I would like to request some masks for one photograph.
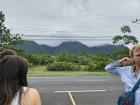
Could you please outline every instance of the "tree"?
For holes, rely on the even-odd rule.
[[[136,18],[137,19],[132,20],[132,23],[135,23],[140,24],[140,19]]]
[[[127,25],[125,25],[121,27],[121,31],[123,34],[124,35],[120,35],[114,36],[112,40],[113,40],[113,44],[121,44],[122,46],[130,44],[137,44],[138,42],[137,38],[134,36],[126,35],[126,33],[131,33],[131,30],[129,26]]]
[[[121,31],[125,36],[125,33],[131,33],[131,29],[130,29],[129,25],[124,25],[121,27]]]
[[[5,15],[1,12],[3,11],[0,11],[0,43],[1,47],[6,45],[10,45],[15,44],[22,42],[21,35],[19,34],[14,35],[10,34],[10,30],[9,29],[5,27],[4,23],[5,19]]]

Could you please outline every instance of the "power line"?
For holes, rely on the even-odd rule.
[[[108,36],[110,35],[106,36],[108,35],[104,36],[84,36],[80,35],[80,36],[75,35],[69,36],[65,35],[61,36],[62,35],[58,36],[60,35],[56,36],[58,35],[34,35],[36,34],[32,35],[29,35],[25,34],[24,36],[23,34],[23,39],[28,40],[37,40],[35,41],[40,40],[57,40],[61,41],[59,40],[65,41],[63,40],[67,41],[80,40],[84,40],[99,41],[108,41],[112,40],[114,36]],[[136,38],[140,38],[140,34],[139,36],[137,35],[135,35]]]
[[[27,24],[20,23],[16,23],[8,22],[8,24],[12,24],[19,25],[23,26],[21,25],[26,26],[30,26],[43,27],[54,26],[56,24],[47,24],[49,25],[45,24],[46,25],[42,24],[29,24],[25,23]],[[97,24],[96,26],[103,26],[108,27],[106,26],[113,27],[121,27],[121,25],[115,25],[109,24],[111,25],[107,25],[103,24],[103,25],[98,24],[100,25]],[[70,25],[68,24],[67,23],[67,22],[63,25]],[[93,26],[94,28],[94,25]]]
[[[28,11],[24,12],[23,11],[19,13],[15,11],[9,12],[8,10],[7,14],[18,15],[22,16],[25,15],[34,16],[32,17],[37,16],[44,18],[42,17],[46,18],[47,17],[53,19],[54,18],[58,18],[56,19],[61,18],[69,19],[74,18],[79,18],[84,19],[86,17],[93,17],[104,18],[101,20],[105,20],[103,21],[108,20],[117,20],[121,21],[125,18],[126,21],[126,18],[132,19],[130,21],[134,20],[133,19],[133,18],[137,18],[140,17],[140,16],[135,16],[137,15],[133,16],[135,15],[131,16],[132,15],[128,16],[124,15],[126,16],[116,16],[118,15],[114,16],[100,15],[92,15],[78,16],[71,16],[57,15],[50,15],[49,13],[45,12],[28,12],[30,11],[26,12]]]
[[[27,35],[27,34],[24,35],[24,34],[23,35],[24,37],[42,37],[45,38],[45,37],[55,37],[55,38],[108,38],[108,37],[113,37],[113,36],[87,36],[85,37],[85,35],[81,35],[79,37],[74,37],[78,35],[72,35],[72,36],[63,35],[62,37],[61,35],[54,35],[54,36],[53,35]],[[84,36],[84,37],[83,37]]]
[[[107,36],[108,35],[104,36],[102,35],[102,36],[91,36],[92,35],[88,36],[88,35],[79,35],[79,37],[74,37],[78,35],[71,35],[71,36],[70,35],[63,35],[63,36],[62,35],[41,35],[42,34],[38,35],[38,34],[32,34],[32,35],[29,35],[29,34],[23,34],[24,37],[59,37],[59,38],[62,37],[62,38],[69,38],[70,37],[70,38],[107,38],[107,37],[114,37],[114,36],[110,36],[110,35]],[[140,35],[135,35],[135,36],[140,37]],[[83,36],[84,36],[84,37]],[[85,37],[86,36],[86,37]]]
[[[9,10],[8,11],[4,11],[9,14],[14,14],[18,15],[19,13],[19,15],[23,14],[27,15],[31,15],[36,16],[34,15],[39,16],[43,15],[41,16],[53,17],[60,17],[63,15],[48,15],[48,13],[46,12],[41,12],[37,11],[39,12],[31,11],[22,11],[24,10],[20,11],[20,12],[21,13],[17,12],[17,9],[16,11],[12,10],[13,11]],[[118,18],[127,17],[140,17],[140,15],[128,15],[130,16],[122,15],[124,16],[120,15],[111,15],[113,16],[109,15],[111,16],[107,15],[87,15],[83,16],[79,16],[80,17],[87,17],[85,16],[90,17],[95,17],[93,16],[98,17],[120,17]],[[69,16],[62,16],[65,17],[71,17]],[[9,13],[9,11],[10,11],[10,12]],[[72,15],[72,17],[73,17],[73,16]],[[77,17],[78,17],[78,16],[77,16]]]
[[[26,40],[62,40],[62,41],[66,40],[64,41],[69,40],[71,41],[76,40],[89,40],[100,41],[104,41],[102,40],[106,41],[113,40],[111,39],[106,39],[108,38],[104,39],[104,38],[101,39],[97,38],[99,39],[95,38],[97,39],[93,38],[39,38],[37,39],[33,38],[29,39],[23,38]]]

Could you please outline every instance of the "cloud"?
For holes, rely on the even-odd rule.
[[[138,0],[11,0],[13,1],[5,0],[1,0],[0,3],[0,9],[3,10],[6,16],[6,26],[10,28],[12,33],[20,33],[28,35],[45,35],[52,36],[52,38],[57,37],[83,37],[87,36],[85,37],[91,36],[89,37],[100,36],[112,36],[121,34],[120,29],[121,26],[128,23],[133,30],[132,31],[134,35],[140,33],[139,29],[140,25],[135,25],[131,23],[131,20],[137,17],[140,17],[139,15],[140,13],[139,9],[140,5],[140,1]],[[95,43],[95,41],[90,41],[90,42],[82,40],[81,39],[82,42],[87,43],[90,45],[94,45],[91,43]],[[40,43],[44,43],[49,42],[49,43],[53,43],[55,42],[47,41],[37,41]],[[63,41],[64,40],[58,40],[57,44]],[[104,42],[105,44],[105,41],[99,41],[103,43]],[[111,43],[110,41],[106,41],[106,42]]]

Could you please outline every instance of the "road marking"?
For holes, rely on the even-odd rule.
[[[108,80],[75,80],[78,81],[89,81],[93,82],[91,81],[96,82],[96,81],[99,82],[97,81],[103,82]]]
[[[72,95],[71,92],[68,92],[69,95],[72,102],[72,105],[76,105],[76,104]]]
[[[79,93],[80,91],[80,93],[85,92],[104,92],[108,90],[81,90],[79,91],[55,91],[55,93],[66,93],[70,92],[73,93],[71,92],[75,93]]]

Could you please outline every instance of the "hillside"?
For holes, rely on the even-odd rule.
[[[58,46],[54,47],[46,45],[40,45],[33,41],[25,41],[24,44],[14,46],[17,48],[20,48],[25,50],[27,52],[33,54],[37,53],[40,54],[56,54],[62,52],[69,52],[75,54],[79,54],[83,52],[90,53],[113,53],[117,51],[118,49],[122,48],[121,46],[111,45],[105,45],[99,46],[89,47],[81,43],[76,41],[64,42]]]

